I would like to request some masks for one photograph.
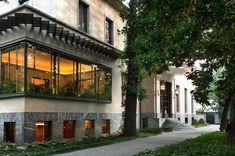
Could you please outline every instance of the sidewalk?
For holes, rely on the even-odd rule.
[[[163,133],[158,135],[145,138],[142,138],[124,142],[114,144],[100,147],[77,151],[72,152],[58,155],[56,156],[131,156],[147,149],[155,149],[156,147],[160,147],[165,145],[174,144],[181,141],[191,138],[194,138],[199,136],[202,134],[208,133],[219,130],[219,126],[217,125],[210,125],[210,126],[194,129],[190,129],[179,131],[175,131],[167,133]]]

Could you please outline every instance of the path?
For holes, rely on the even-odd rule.
[[[179,131],[175,131],[168,133],[164,133],[154,136],[147,137],[145,138],[141,138],[124,142],[117,143],[110,145],[94,148],[78,151],[57,155],[58,156],[131,156],[135,154],[145,150],[146,149],[155,149],[156,147],[160,147],[165,145],[174,144],[181,141],[191,138],[194,138],[203,134],[219,130],[219,126],[217,125],[210,125],[210,126],[194,129],[190,129]]]

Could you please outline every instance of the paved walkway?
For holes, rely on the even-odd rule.
[[[58,156],[131,156],[147,149],[155,149],[156,147],[160,147],[165,145],[174,144],[181,141],[191,138],[194,138],[203,134],[219,130],[219,126],[217,125],[210,125],[210,126],[194,129],[190,129],[179,131],[175,131],[168,133],[164,133],[159,135],[147,137],[119,143],[114,144],[100,147],[94,148],[68,153],[57,155]]]

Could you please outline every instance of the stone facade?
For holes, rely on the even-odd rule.
[[[0,97],[0,142],[4,141],[4,123],[9,122],[16,122],[16,143],[21,144],[25,142],[31,142],[35,141],[35,122],[40,121],[52,121],[52,139],[63,139],[63,122],[66,120],[76,120],[76,138],[80,138],[84,137],[84,126],[83,121],[87,119],[94,120],[95,122],[95,134],[100,136],[102,131],[101,124],[102,119],[110,119],[110,132],[111,134],[119,131],[122,122],[121,91],[121,72],[119,68],[121,61],[103,54],[98,53],[88,48],[84,48],[59,37],[48,33],[48,31],[35,27],[31,24],[22,24],[0,32],[0,48],[18,43],[25,43],[26,40],[38,45],[42,45],[69,57],[73,57],[77,59],[101,65],[112,69],[112,100],[107,103],[101,103],[88,101],[76,100],[57,99],[51,98],[22,96]],[[19,6],[18,0],[9,0],[9,3],[0,3],[0,18],[4,19],[8,16],[15,16],[15,13],[22,13],[33,14],[34,17],[39,17],[43,20],[46,20],[53,24],[57,24],[58,27],[63,27],[63,29],[79,36],[87,41],[91,42],[103,47],[110,49],[114,48],[120,50],[124,50],[124,36],[119,34],[117,30],[121,30],[124,24],[120,18],[118,10],[104,0],[84,0],[83,2],[89,5],[89,12],[88,16],[89,22],[88,33],[82,32],[78,30],[79,26],[79,12],[78,8],[79,0],[49,0],[41,0],[43,1],[32,0],[28,1],[27,5]],[[105,43],[105,20],[107,17],[113,21],[113,32],[114,44],[112,45]]]
[[[156,75],[148,78],[144,80],[143,85],[147,92],[147,98],[142,101],[139,105],[139,111],[141,109],[142,116],[141,119],[137,119],[137,121],[142,123],[140,127],[143,127],[143,121],[144,119],[148,121],[148,127],[161,127],[164,122],[166,118],[173,118],[179,121],[184,124],[191,125],[193,119],[196,115],[196,107],[195,109],[196,102],[192,98],[191,91],[194,87],[189,79],[188,81],[184,74],[187,70],[183,68],[176,69],[173,71],[171,70],[160,75]],[[167,82],[171,84],[170,92],[171,96],[169,98],[171,108],[166,117],[163,116],[163,107],[161,102],[163,101],[161,94],[161,82]],[[179,103],[177,106],[177,97],[178,96]],[[177,95],[175,94],[177,89]],[[184,92],[187,90],[187,93]],[[181,70],[183,70],[181,74]]]
[[[63,122],[67,120],[72,120],[76,121],[75,137],[78,138],[83,138],[84,136],[84,128],[83,124],[84,120],[94,120],[95,122],[95,135],[98,136],[102,134],[101,123],[102,120],[110,119],[110,133],[112,134],[120,130],[121,115],[122,114],[114,113],[81,113],[61,112],[57,112],[59,113],[53,112],[49,113],[41,112],[25,112],[23,113],[0,113],[0,142],[2,142],[4,137],[4,123],[7,122],[15,122],[16,124],[16,143],[21,144],[25,142],[31,143],[30,142],[35,142],[35,123],[38,121],[51,121],[52,123],[52,139],[54,139],[58,140],[63,139]]]

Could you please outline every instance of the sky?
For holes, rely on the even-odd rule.
[[[127,3],[131,0],[125,0],[125,2],[123,2],[127,5],[129,4]]]

